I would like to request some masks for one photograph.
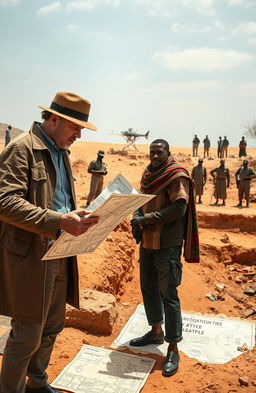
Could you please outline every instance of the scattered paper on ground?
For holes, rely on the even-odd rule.
[[[178,344],[180,350],[190,357],[195,358],[201,361],[215,364],[220,363],[224,363],[242,354],[236,348],[246,343],[249,350],[252,349],[255,343],[255,324],[252,322],[246,322],[239,320],[226,318],[214,317],[197,314],[182,312],[183,328],[183,340]],[[113,348],[125,346],[132,350],[158,354],[165,356],[167,351],[168,343],[160,345],[151,345],[137,348],[129,346],[129,341],[133,338],[141,336],[150,330],[147,321],[143,305],[139,305],[117,338],[111,346]]]
[[[11,329],[10,322],[11,319],[9,317],[5,316],[0,316],[0,354],[4,354],[3,353],[9,333]]]
[[[154,365],[155,360],[148,358],[105,349],[87,345],[84,345],[71,363],[67,365],[51,385],[57,388],[77,393],[137,393],[142,389],[149,374]]]

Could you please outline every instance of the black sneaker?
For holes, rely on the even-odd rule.
[[[169,351],[167,354],[167,355],[163,364],[162,371],[162,375],[168,377],[174,375],[178,370],[180,357],[178,353],[173,351]]]

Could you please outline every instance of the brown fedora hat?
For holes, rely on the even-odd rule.
[[[89,101],[73,93],[69,92],[58,92],[55,96],[50,106],[51,107],[41,106],[37,106],[40,108],[47,111],[55,114],[59,116],[75,123],[81,126],[95,131],[97,129],[92,123],[88,122],[88,119],[91,105]]]

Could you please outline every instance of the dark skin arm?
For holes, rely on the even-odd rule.
[[[135,214],[134,217],[131,221],[132,228],[141,228],[149,224],[163,224],[174,221],[181,218],[185,215],[187,207],[187,203],[186,203],[185,199],[179,199],[159,211],[148,213],[144,215],[140,215],[138,210]]]

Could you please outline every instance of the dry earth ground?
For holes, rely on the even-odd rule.
[[[234,207],[237,203],[237,189],[235,188],[234,173],[241,164],[237,148],[229,148],[229,157],[226,161],[232,177],[231,186],[228,192],[227,206],[211,206],[212,182],[208,180],[202,206],[197,204],[202,258],[200,264],[184,264],[183,282],[180,288],[180,294],[183,310],[211,314],[224,314],[230,317],[240,317],[245,310],[256,307],[255,296],[246,296],[243,292],[249,279],[255,280],[255,268],[256,254],[255,247],[256,219],[255,203],[248,209],[241,209]],[[108,336],[98,335],[70,327],[64,329],[57,339],[48,371],[51,381],[72,360],[84,343],[108,349],[141,300],[137,259],[138,249],[131,236],[128,218],[116,231],[112,232],[93,254],[79,256],[80,284],[82,289],[91,288],[114,294],[117,299],[118,318],[113,328],[112,334]],[[200,362],[181,353],[180,371],[170,379],[161,376],[161,364],[163,359],[155,355],[151,356],[157,361],[142,391],[144,393],[164,393],[172,391],[176,393],[218,393],[239,392],[256,393],[256,347],[223,365],[215,365]],[[108,174],[105,179],[105,184],[121,172],[134,187],[138,189],[141,172],[148,162],[148,145],[138,145],[140,152],[130,151],[128,157],[109,153],[111,148],[117,151],[122,149],[122,145],[114,145],[99,143],[76,142],[71,149],[71,156],[76,184],[78,206],[84,207],[91,177],[86,173],[89,162],[96,157],[98,148],[107,151],[105,158],[108,169]],[[197,159],[190,156],[191,148],[174,147],[172,151],[178,162],[182,163],[190,172]],[[216,283],[225,283],[227,291],[222,294],[224,300],[211,301],[205,297],[206,293],[216,293],[215,288]],[[219,165],[219,159],[204,160],[208,171]],[[243,376],[247,376],[249,381],[248,386],[242,385],[238,378]],[[248,153],[252,160],[256,159],[256,149],[248,149]],[[255,313],[246,320],[256,320]],[[251,191],[256,192],[256,180]],[[213,158],[217,149],[212,150]]]

